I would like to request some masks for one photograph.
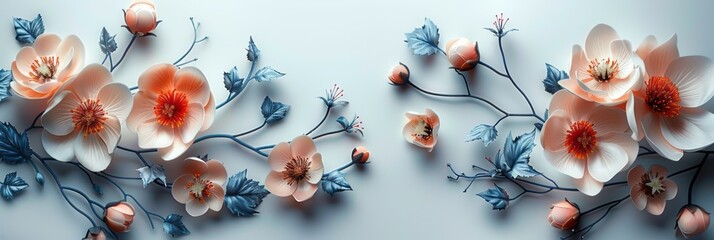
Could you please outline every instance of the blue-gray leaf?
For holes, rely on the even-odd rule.
[[[23,190],[29,186],[22,178],[18,177],[16,172],[11,172],[5,176],[4,181],[0,186],[0,195],[8,200],[12,200],[15,194]]]
[[[290,108],[290,106],[286,104],[279,102],[273,102],[267,95],[262,103],[261,110],[262,115],[265,119],[266,123],[270,124],[282,120],[286,115]]]
[[[259,82],[269,81],[273,79],[278,78],[285,75],[286,74],[277,71],[269,67],[264,67],[256,71],[256,72],[253,78],[254,79]]]
[[[0,69],[0,102],[1,102],[8,97],[11,96],[10,89],[10,83],[13,79],[12,74],[13,73],[9,70]]]
[[[23,132],[22,134],[19,134],[15,127],[8,123],[0,123],[0,161],[10,164],[18,164],[23,163],[29,160],[33,151],[30,148],[27,133]]]
[[[35,41],[38,36],[42,34],[45,30],[42,18],[39,13],[32,21],[16,17],[13,17],[13,21],[16,34],[16,40],[22,44],[31,44]]]
[[[322,178],[320,183],[322,190],[331,195],[338,192],[347,191],[351,191],[352,189],[348,182],[344,179],[345,174],[339,171],[332,171]]]
[[[483,141],[484,145],[487,146],[495,140],[498,132],[495,127],[488,125],[484,124],[480,124],[473,128],[469,133],[466,138],[466,142],[469,142],[479,140]]]
[[[243,170],[229,178],[226,187],[226,193],[224,201],[232,214],[242,216],[251,216],[259,212],[254,210],[262,203],[263,199],[270,192],[265,187],[258,182],[247,178],[247,170]]]
[[[117,44],[115,40],[115,35],[111,36],[104,26],[101,31],[99,43],[101,51],[105,54],[110,54],[116,50],[117,48]]]
[[[223,76],[225,88],[230,92],[237,94],[240,94],[244,88],[244,79],[239,77],[237,67],[234,66],[229,72],[224,72]]]
[[[143,187],[145,188],[151,183],[158,179],[164,186],[167,186],[165,171],[163,167],[158,165],[151,165],[149,166],[142,167],[138,169],[137,170],[141,178],[143,183]]]
[[[416,28],[411,32],[405,34],[407,38],[405,41],[407,42],[409,48],[411,48],[414,54],[419,55],[432,55],[441,50],[438,48],[439,38],[439,29],[430,19],[426,18],[424,25],[420,28]]]
[[[560,70],[553,66],[547,63],[546,64],[547,74],[545,79],[543,81],[544,86],[546,91],[552,94],[554,94],[558,91],[562,89],[558,82],[563,79],[565,79],[569,78],[568,74],[564,71]]]
[[[349,120],[345,117],[343,116],[339,116],[336,121],[345,129],[347,129],[351,128],[351,124]]]
[[[255,44],[251,35],[249,42],[248,48],[246,49],[247,51],[247,59],[252,62],[257,60],[258,59],[260,55],[260,51]]]
[[[171,214],[166,217],[166,218],[163,223],[163,228],[165,232],[173,237],[180,236],[182,236],[190,234],[190,232],[183,223],[182,220],[183,216],[176,214]]]
[[[503,210],[508,206],[509,202],[509,197],[506,191],[498,186],[494,184],[495,187],[486,190],[477,194],[479,196],[489,203],[493,206],[493,210]]]
[[[506,141],[503,150],[503,155],[496,158],[496,167],[502,172],[507,174],[514,179],[518,177],[530,177],[540,174],[529,165],[530,158],[530,154],[535,146],[534,140],[535,138],[536,129],[534,129],[529,133],[524,134],[513,139],[510,132]]]

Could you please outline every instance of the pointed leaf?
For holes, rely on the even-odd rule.
[[[44,25],[42,18],[39,13],[32,21],[16,17],[13,17],[13,21],[16,34],[16,40],[22,44],[33,44],[37,37],[42,34],[45,30]]]
[[[498,186],[494,184],[495,187],[479,193],[477,195],[493,206],[493,210],[503,210],[508,206],[509,202],[509,197],[506,191]]]
[[[270,124],[282,120],[286,115],[290,108],[290,106],[286,104],[279,102],[273,102],[267,95],[262,103],[261,110],[262,115],[265,119],[266,123]]]
[[[350,129],[351,127],[351,123],[346,117],[342,116],[339,116],[336,121],[345,129]]]
[[[513,139],[510,132],[503,149],[503,157],[497,157],[496,166],[502,172],[507,174],[514,179],[518,177],[530,177],[540,174],[529,165],[530,158],[530,154],[535,146],[534,142],[536,129],[534,129],[529,133],[524,134]]]
[[[244,87],[243,83],[244,79],[239,77],[237,67],[234,66],[229,72],[225,72],[223,73],[224,85],[226,89],[230,92],[237,94],[241,93]]]
[[[322,178],[320,183],[322,190],[331,195],[338,192],[348,191],[352,191],[352,189],[348,182],[344,179],[345,174],[339,171],[332,171]]]
[[[277,71],[269,67],[264,67],[256,71],[256,72],[254,77],[252,78],[259,82],[269,81],[273,79],[278,78],[285,75],[286,74]]]
[[[8,200],[12,200],[15,194],[25,189],[29,186],[23,179],[18,176],[16,172],[11,172],[5,176],[3,184],[0,184],[0,195]]]
[[[251,35],[249,42],[248,48],[246,49],[247,51],[247,59],[252,62],[257,60],[258,59],[260,55],[260,51],[255,44]]]
[[[190,232],[183,223],[182,220],[182,215],[175,214],[171,214],[166,217],[166,218],[163,223],[163,228],[165,232],[173,237],[182,236],[190,234]]]
[[[251,216],[259,212],[254,210],[262,203],[263,199],[269,192],[264,186],[259,184],[259,182],[246,178],[247,170],[244,170],[230,177],[226,186],[226,194],[224,201],[232,214],[242,216]]]
[[[488,125],[484,124],[480,124],[473,128],[469,133],[466,138],[466,142],[469,142],[479,140],[483,141],[483,142],[486,147],[496,139],[498,131],[497,131],[495,127]]]
[[[32,152],[29,145],[28,138],[26,133],[19,134],[15,127],[8,123],[0,123],[0,161],[10,164],[18,164],[23,163],[29,160],[31,156]]]
[[[560,80],[569,78],[568,74],[564,71],[560,70],[553,66],[547,63],[546,64],[546,68],[547,72],[546,77],[543,81],[544,87],[545,87],[545,91],[554,94],[558,91],[562,89],[562,88],[558,83]]]
[[[10,83],[13,79],[12,74],[13,73],[9,70],[0,69],[0,102],[1,102],[8,97],[11,96],[10,89]]]
[[[111,36],[104,26],[101,31],[99,43],[101,51],[105,54],[110,54],[116,50],[117,48],[117,44],[115,40],[115,35]]]
[[[420,28],[416,28],[411,32],[405,34],[407,38],[405,41],[407,42],[409,48],[411,48],[414,54],[419,55],[432,55],[440,51],[438,47],[439,39],[439,29],[430,19],[426,18],[424,25]]]
[[[158,165],[152,165],[143,167],[137,169],[141,178],[143,183],[143,187],[145,188],[150,184],[156,180],[158,179],[165,186],[167,186],[165,171],[163,167]]]

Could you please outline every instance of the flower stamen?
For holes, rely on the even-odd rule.
[[[97,133],[101,132],[104,128],[104,124],[107,119],[107,114],[102,105],[96,100],[88,99],[79,104],[79,106],[75,109],[69,110],[72,114],[72,119],[74,126],[74,128],[82,131],[85,137],[91,134]]]
[[[651,171],[648,173],[644,174],[641,178],[640,182],[640,186],[642,190],[642,192],[651,197],[656,196],[666,191],[666,187],[663,182],[665,176],[658,176],[660,175]]]
[[[188,99],[186,94],[178,92],[172,90],[170,91],[166,91],[160,94],[158,98],[156,106],[154,108],[154,113],[157,118],[159,123],[164,126],[169,126],[173,128],[179,127],[183,125],[186,117],[188,113]]]
[[[613,79],[619,72],[619,64],[617,60],[612,60],[609,58],[600,60],[596,59],[590,61],[589,68],[587,71],[591,76],[591,77],[599,82],[604,82],[602,83],[608,82]]]
[[[674,84],[669,78],[662,76],[652,76],[646,84],[645,97],[645,102],[650,108],[654,112],[666,117],[674,117],[679,115],[681,108],[680,104],[681,100],[678,88]]]
[[[188,182],[185,188],[189,190],[189,195],[195,199],[199,200],[201,203],[205,203],[208,198],[212,196],[211,190],[215,187],[210,180],[201,178],[201,174],[193,174],[193,180]]]
[[[29,75],[33,81],[40,83],[45,83],[52,80],[57,72],[59,65],[59,57],[53,56],[43,56],[38,59],[34,60],[34,61],[31,65],[31,72],[29,72]]]
[[[431,139],[433,138],[433,129],[432,125],[427,122],[423,119],[421,119],[414,128],[412,135],[418,141],[427,142]]]
[[[591,153],[595,151],[597,144],[597,132],[593,129],[593,124],[587,121],[582,120],[576,122],[571,125],[569,130],[567,130],[567,134],[564,145],[567,147],[568,152],[578,159],[584,159]]]
[[[311,161],[304,157],[295,157],[285,165],[285,170],[281,173],[283,173],[283,179],[288,181],[288,185],[292,185],[297,183],[303,180],[310,180],[310,176],[307,174],[310,169]]]

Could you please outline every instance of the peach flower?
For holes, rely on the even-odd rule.
[[[439,126],[440,126],[440,121],[438,115],[428,108],[427,108],[424,114],[409,112],[405,114],[408,120],[403,129],[403,135],[406,141],[419,147],[425,148],[430,152],[432,151],[437,142]]]
[[[549,109],[551,113],[542,130],[541,141],[546,159],[559,171],[576,179],[576,187],[582,192],[593,197],[600,192],[604,182],[611,180],[617,173],[631,165],[635,160],[639,147],[638,143],[629,136],[627,123],[624,111],[615,107],[610,107],[583,100],[567,91],[559,91],[552,98]]]
[[[448,59],[452,66],[456,69],[463,71],[467,71],[472,69],[475,67],[479,60],[478,44],[467,39],[462,37],[462,38],[453,39],[448,41],[445,50]]]
[[[43,34],[39,36],[31,47],[23,47],[18,53],[12,64],[12,72],[14,80],[11,83],[11,87],[16,95],[28,99],[46,99],[52,97],[59,87],[80,71],[84,65],[84,59],[85,55],[83,43],[77,36],[71,35],[62,40],[58,35],[52,34]]]
[[[134,105],[127,121],[128,129],[138,134],[138,145],[142,148],[158,148],[158,152],[162,159],[167,160],[175,159],[185,152],[193,142],[198,133],[209,128],[214,121],[215,103],[208,82],[201,71],[193,67],[178,68],[170,64],[158,64],[146,70],[140,77],[138,81],[138,91],[134,98]]]
[[[210,209],[214,211],[220,211],[223,205],[225,194],[225,189],[223,185],[227,182],[227,172],[222,162],[215,160],[204,161],[195,157],[190,157],[184,160],[182,174],[174,181],[171,192],[174,198],[178,203],[186,204],[185,208],[188,214],[194,217],[200,216],[206,213]]]
[[[120,202],[111,204],[106,208],[104,220],[108,228],[115,232],[128,232],[129,228],[133,222],[135,214],[135,210],[133,206],[129,203],[125,201]]]
[[[676,35],[664,43],[647,51],[649,43],[645,42],[638,52],[643,56],[648,77],[641,88],[628,95],[629,99],[626,106],[628,123],[633,132],[632,137],[638,140],[645,138],[652,148],[661,155],[672,160],[679,160],[683,155],[683,151],[691,151],[701,149],[714,143],[714,124],[714,114],[700,107],[708,102],[714,95],[714,68],[711,60],[701,56],[691,56],[679,57]]]
[[[75,77],[60,88],[41,117],[41,121],[44,128],[42,143],[47,153],[57,160],[67,162],[76,158],[86,168],[95,172],[101,171],[107,168],[111,160],[111,155],[119,142],[122,122],[126,119],[131,109],[132,102],[131,93],[125,85],[112,82],[112,76],[106,68],[98,64],[90,64]]]
[[[126,28],[132,33],[141,36],[145,35],[150,32],[154,30],[158,24],[155,4],[149,0],[135,0],[129,7],[125,12],[125,18]]]
[[[566,199],[556,203],[551,206],[551,209],[547,217],[548,222],[554,227],[563,230],[568,230],[574,228],[577,224],[579,220],[580,215],[580,211],[579,207],[575,204]]]
[[[265,184],[266,188],[273,194],[280,197],[292,196],[297,202],[302,202],[311,198],[317,190],[317,185],[321,180],[324,170],[321,154],[316,151],[316,147],[312,139],[302,134],[289,143],[284,142],[276,145],[267,158],[272,170],[267,176]]]
[[[634,55],[629,41],[620,39],[616,31],[610,26],[603,24],[599,24],[592,29],[586,39],[584,51],[580,45],[574,45],[570,72],[569,73],[570,79],[566,79],[559,82],[562,87],[584,99],[606,105],[617,105],[625,102],[632,89],[638,86],[642,78],[641,70],[634,63]]]
[[[627,182],[631,189],[631,198],[637,208],[640,210],[646,209],[650,213],[654,215],[658,215],[662,214],[665,208],[667,200],[671,200],[677,195],[677,186],[675,182],[667,178],[667,171],[662,165],[655,165],[651,166],[649,171],[645,172],[644,168],[640,165],[628,171]]]
[[[358,146],[353,149],[351,154],[352,162],[362,164],[367,163],[368,159],[369,161],[370,154],[369,150],[366,147],[362,146]]]
[[[398,63],[400,64],[394,66],[391,70],[389,75],[388,78],[391,84],[396,85],[403,85],[409,82],[410,73],[409,69],[405,64],[401,63]]]
[[[683,207],[680,211],[677,217],[677,222],[676,226],[678,233],[687,238],[698,235],[702,233],[707,230],[710,223],[710,214],[699,206],[690,204]]]

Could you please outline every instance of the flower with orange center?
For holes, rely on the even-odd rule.
[[[179,69],[170,64],[159,64],[148,69],[139,77],[138,92],[134,97],[134,106],[127,122],[129,129],[138,134],[138,143],[140,148],[158,148],[159,155],[165,160],[172,160],[184,153],[193,142],[198,133],[207,129],[213,123],[215,110],[215,103],[206,79],[201,71],[193,67],[187,67]]]
[[[705,104],[714,96],[714,64],[710,59],[700,56],[690,56],[680,57],[677,45],[676,35],[657,47],[655,37],[649,37],[640,47],[637,52],[645,63],[646,77],[643,86],[630,94],[626,107],[628,123],[633,132],[632,137],[638,140],[645,138],[649,144],[657,153],[671,160],[679,160],[683,155],[683,151],[691,151],[703,148],[714,143],[714,124],[714,114],[700,107]]]
[[[649,171],[645,171],[644,167],[640,165],[629,170],[627,177],[627,182],[631,190],[631,198],[636,207],[640,210],[646,209],[648,212],[654,215],[658,215],[662,214],[665,208],[667,200],[671,200],[676,196],[678,188],[675,182],[667,178],[667,171],[662,165],[655,165],[651,166]]]
[[[551,112],[542,129],[541,140],[545,156],[554,168],[576,180],[575,185],[581,192],[592,196],[598,194],[603,187],[603,183],[612,179],[617,173],[631,165],[635,160],[639,147],[638,143],[629,136],[625,112],[619,108],[606,106],[584,100],[567,91],[559,91],[552,98],[549,109]]]
[[[92,171],[101,171],[107,168],[111,160],[111,156],[120,138],[122,122],[128,117],[132,103],[131,93],[125,85],[112,82],[112,76],[106,68],[98,64],[93,64],[88,66],[75,77],[60,88],[41,118],[44,129],[42,137],[42,142],[45,149],[50,156],[60,161],[70,161],[76,158],[83,166]]]
[[[188,157],[184,162],[182,173],[174,182],[172,186],[172,194],[175,200],[182,204],[186,204],[185,208],[189,215],[195,217],[203,215],[210,209],[214,211],[220,211],[222,207],[225,194],[225,189],[224,185],[227,179],[227,172],[222,162],[215,160],[204,161],[195,157]]]
[[[641,70],[633,62],[634,55],[629,41],[620,39],[616,31],[610,26],[603,24],[599,24],[592,29],[588,35],[583,49],[580,45],[574,45],[571,66],[569,74],[570,78],[558,82],[562,87],[585,100],[607,105],[617,105],[625,102],[630,92],[640,84],[642,77]]]
[[[321,180],[324,170],[321,154],[317,152],[316,147],[312,139],[307,136],[303,135],[296,138],[288,144],[284,142],[277,145],[270,153],[268,160],[272,170],[267,176],[265,185],[268,190],[273,194],[280,197],[292,196],[297,202],[302,202],[311,198],[317,190],[317,185]]]
[[[425,114],[421,114],[410,112],[406,113],[405,115],[408,121],[403,128],[403,135],[406,141],[419,147],[425,148],[430,152],[432,151],[437,142],[439,126],[440,126],[440,121],[438,115],[427,107]]]
[[[78,73],[84,65],[84,47],[80,39],[74,35],[70,35],[63,40],[58,36],[54,34],[43,34],[38,36],[32,47],[23,47],[17,55],[12,64],[12,72],[14,80],[11,83],[11,87],[16,95],[28,99],[44,99],[52,97],[60,87],[72,77]]]

